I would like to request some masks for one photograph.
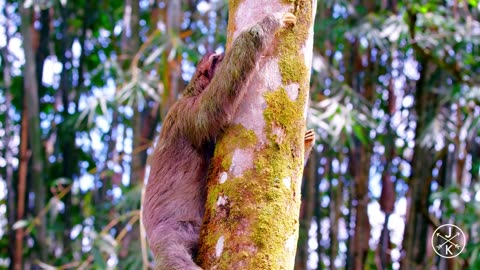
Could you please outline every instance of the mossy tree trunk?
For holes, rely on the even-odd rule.
[[[296,27],[280,30],[277,36],[278,42],[260,61],[251,83],[247,85],[248,91],[234,119],[234,123],[217,142],[211,170],[209,174],[208,191],[204,224],[202,228],[198,260],[204,269],[293,269],[298,236],[301,183],[303,168],[305,121],[309,87],[313,40],[313,25],[316,6],[316,0],[279,1],[265,0],[230,0],[227,51],[234,37],[272,12],[293,12],[297,17]]]

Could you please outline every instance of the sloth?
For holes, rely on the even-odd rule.
[[[206,180],[216,138],[230,123],[247,89],[245,89],[261,56],[274,41],[275,32],[279,29],[296,23],[296,18],[291,12],[270,14],[261,21],[239,35],[235,40],[231,48],[225,55],[211,53],[204,56],[197,66],[196,71],[184,92],[184,96],[174,104],[164,120],[157,145],[151,157],[151,170],[145,193],[143,208],[143,220],[149,245],[155,257],[157,270],[197,270],[201,269],[193,260],[198,245],[200,229],[205,210],[206,192]],[[307,146],[306,156],[313,143],[312,131],[306,133],[305,142]]]

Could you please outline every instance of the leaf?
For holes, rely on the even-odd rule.
[[[96,248],[93,248],[92,251],[94,259],[94,263],[95,263],[97,269],[107,269],[107,266],[105,261],[102,255],[100,250]]]
[[[474,7],[477,7],[479,3],[479,1],[477,0],[468,0],[468,3]]]
[[[160,55],[164,52],[166,48],[166,44],[163,44],[157,48],[151,53],[148,55],[144,62],[145,65],[150,65],[154,61],[159,58]]]
[[[361,143],[367,145],[369,141],[365,134],[363,127],[362,127],[358,124],[354,124],[353,127],[353,132],[360,141]]]
[[[21,228],[25,228],[25,227],[29,226],[30,222],[31,221],[23,220],[19,220],[15,222],[12,226],[13,231],[14,230],[17,230]]]

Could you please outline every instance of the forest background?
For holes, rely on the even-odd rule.
[[[379,0],[333,1],[318,1],[316,20],[308,127],[316,130],[317,142],[304,174],[300,231],[295,269],[467,269],[480,269],[480,117],[480,4],[478,0],[417,1]],[[0,0],[0,268],[35,269],[146,269],[152,261],[139,228],[139,209],[144,176],[148,170],[147,159],[168,109],[180,96],[202,55],[209,51],[223,52],[226,39],[228,1],[222,0],[108,0],[34,0],[18,1]],[[435,254],[431,242],[433,231],[445,222],[455,224],[465,232],[467,241],[464,251],[457,258],[446,260]]]

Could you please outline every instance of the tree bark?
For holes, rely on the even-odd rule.
[[[316,7],[316,0],[301,0],[291,1],[244,0],[240,1],[230,1],[227,50],[232,43],[233,37],[273,12],[293,12],[297,17],[296,27],[278,31],[278,41],[271,53],[262,57],[258,65],[245,97],[234,117],[233,124],[217,142],[208,182],[208,193],[198,259],[204,269],[293,269],[299,228],[300,190],[303,167],[305,120],[308,96],[313,42],[313,24]]]
[[[125,23],[124,35],[122,37],[122,46],[125,52],[127,52],[131,60],[139,49],[140,40],[139,33],[139,22],[140,18],[139,9],[139,1],[127,0],[125,2],[125,13],[124,17]],[[145,164],[142,156],[146,152],[140,149],[143,143],[143,139],[141,138],[142,122],[142,113],[138,107],[134,110],[134,114],[132,120],[133,132],[134,132],[132,157],[130,179],[132,185],[136,184],[143,181],[144,168]],[[138,67],[131,67],[132,71]],[[132,63],[128,60],[128,64]]]
[[[419,71],[420,77],[416,84],[414,113],[417,119],[415,130],[415,140],[414,153],[411,162],[412,172],[408,183],[409,185],[407,211],[407,216],[402,247],[405,255],[402,259],[401,265],[401,269],[425,269],[427,265],[426,255],[427,243],[427,233],[429,225],[428,214],[429,205],[430,187],[432,179],[432,169],[435,163],[435,156],[433,150],[421,145],[420,135],[425,131],[428,122],[432,115],[437,115],[438,105],[437,98],[434,93],[428,91],[428,81],[430,77],[430,73],[433,69],[429,57],[425,55],[420,47],[416,44],[413,46],[419,66]],[[416,32],[416,13],[407,10],[410,39],[415,40]]]
[[[44,207],[45,203],[45,197],[46,191],[43,176],[44,172],[39,114],[39,108],[38,85],[36,79],[35,54],[32,45],[32,35],[33,29],[31,8],[25,8],[24,5],[20,5],[21,21],[21,32],[23,41],[25,60],[23,76],[24,80],[24,100],[25,104],[28,108],[28,128],[29,144],[31,148],[31,168],[30,173],[33,185],[32,191],[35,195],[35,204],[34,213],[38,215]],[[44,214],[38,222],[38,228],[36,236],[38,252],[38,259],[45,261],[48,250],[46,240],[46,219]]]
[[[0,55],[3,66],[3,77],[5,92],[5,102],[6,108],[4,112],[5,116],[4,124],[5,130],[4,140],[5,144],[5,148],[3,154],[7,162],[4,177],[7,188],[7,208],[8,226],[7,225],[8,232],[8,248],[9,258],[14,266],[16,261],[15,252],[15,236],[17,232],[13,229],[13,225],[15,222],[15,202],[16,194],[14,186],[14,176],[13,172],[14,168],[12,163],[13,155],[10,145],[13,138],[14,126],[15,125],[10,116],[10,110],[12,103],[12,98],[13,98],[11,86],[12,85],[11,66],[9,55],[10,53],[8,49],[10,38],[9,32],[5,30],[5,41],[6,45],[0,49]],[[10,20],[5,7],[4,10],[3,15],[8,24]]]
[[[175,102],[181,86],[181,53],[177,53],[178,47],[176,40],[180,39],[179,35],[180,35],[182,20],[182,15],[183,17],[180,1],[174,0],[169,0],[167,5],[166,24],[168,36],[172,40],[170,49],[165,52],[162,57],[163,65],[169,68],[164,73],[164,80],[165,90],[162,96],[161,118],[164,119],[170,108]],[[176,57],[169,57],[171,53],[175,53]]]
[[[17,196],[17,221],[24,219],[25,209],[26,190],[27,176],[28,166],[30,154],[28,151],[28,109],[24,96],[23,103],[23,108],[21,124],[21,141],[19,155],[19,160],[20,160],[18,173]],[[23,245],[24,229],[20,228],[15,231],[15,246],[14,259],[12,263],[14,270],[19,270],[23,269]]]
[[[297,245],[297,250],[295,258],[295,270],[306,270],[309,253],[309,232],[311,227],[311,223],[316,205],[315,204],[316,187],[315,184],[317,176],[317,169],[318,163],[315,157],[316,152],[314,149],[311,154],[304,172],[304,177],[302,187],[302,197],[300,215],[300,224],[299,239]]]
[[[132,65],[133,60],[140,47],[140,8],[139,1],[131,0],[125,0],[124,15],[124,31],[122,37],[122,49],[128,56],[128,61],[124,61],[124,67],[129,68],[132,73],[136,72],[137,66]],[[145,168],[144,156],[146,155],[146,149],[143,148],[144,139],[142,136],[142,116],[144,108],[140,108],[139,104],[135,104],[134,113],[132,118],[133,138],[133,146],[130,176],[130,186],[143,185],[143,183]],[[122,250],[120,253],[120,257],[125,259],[133,246],[132,243],[135,243],[135,248],[138,248],[138,241],[140,238],[140,226],[135,226],[122,240]]]
[[[429,198],[431,191],[430,185],[432,180],[431,172],[435,163],[434,154],[431,149],[422,146],[419,137],[423,133],[426,126],[427,117],[430,109],[436,107],[435,102],[436,98],[426,90],[425,81],[427,76],[426,72],[427,62],[421,60],[421,65],[420,78],[417,84],[415,92],[415,105],[414,110],[417,117],[417,124],[415,130],[416,137],[415,142],[414,153],[411,161],[412,173],[408,182],[409,186],[407,212],[407,216],[402,249],[403,248],[405,255],[402,261],[401,269],[423,269],[427,266],[426,253],[429,222],[428,218]]]
[[[384,213],[385,215],[383,227],[377,249],[378,253],[378,268],[382,270],[387,269],[392,262],[391,255],[391,249],[392,245],[390,239],[390,231],[388,228],[389,219],[394,210],[396,197],[395,188],[395,181],[392,181],[392,161],[396,155],[394,138],[395,138],[392,121],[392,118],[396,111],[395,104],[394,81],[393,76],[389,79],[388,94],[388,101],[387,105],[388,111],[385,139],[387,140],[385,154],[382,158],[382,161],[384,165],[384,170],[382,174],[382,188],[380,198],[379,200],[380,208]],[[394,59],[391,57],[390,62]]]
[[[62,118],[65,122],[70,116],[69,107],[74,99],[72,95],[72,72],[70,67],[73,67],[72,58],[72,53],[71,49],[73,41],[73,35],[68,30],[68,20],[70,19],[71,7],[68,5],[60,5],[60,14],[61,20],[60,31],[63,37],[59,45],[60,55],[60,61],[63,67],[60,76],[60,80],[59,91],[61,95],[63,110],[61,113]],[[65,178],[73,180],[74,175],[78,166],[75,148],[75,132],[66,128],[58,129],[59,144],[63,163],[61,175]],[[62,214],[64,223],[63,244],[63,250],[64,254],[71,254],[71,244],[70,233],[73,226],[72,221],[72,197],[70,192],[65,195],[63,199],[65,206],[65,212]],[[46,19],[42,24],[41,40],[45,39],[44,35],[48,35],[48,30],[49,26]],[[43,46],[48,46],[48,41],[39,48],[40,52]],[[38,83],[41,85],[41,78]],[[84,17],[84,23],[87,23]],[[83,49],[81,54],[85,53]],[[43,68],[43,61],[41,65]]]

